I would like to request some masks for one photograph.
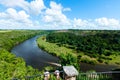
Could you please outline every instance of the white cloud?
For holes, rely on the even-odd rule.
[[[0,14],[0,18],[5,18],[7,16],[6,13],[2,12]]]
[[[9,8],[5,11],[7,12],[4,12],[0,13],[0,28],[31,28],[35,25],[34,24],[29,18],[30,17],[27,13],[26,15],[26,12],[22,10],[17,12],[16,10],[12,8]]]
[[[75,18],[72,23],[73,24],[73,28],[80,29],[98,29],[105,30],[103,29],[112,30],[116,30],[120,29],[120,21],[116,19],[111,19],[107,18],[103,17],[105,18],[99,18],[91,20],[90,18],[90,20],[86,20],[78,19]]]
[[[0,0],[0,4],[1,4],[9,8],[10,7],[16,8],[17,7],[21,8],[29,13],[31,13],[35,15],[36,15],[40,14],[43,9],[45,9],[45,6],[43,0],[35,0],[30,2],[30,3],[25,0]],[[17,1],[17,2],[16,3],[16,1]]]
[[[33,27],[33,24],[24,23],[18,22],[15,21],[10,19],[6,20],[4,19],[0,19],[0,29],[28,29]],[[28,28],[28,26],[29,26],[29,27]],[[34,26],[34,28],[35,28],[35,27]]]
[[[6,18],[14,20],[19,22],[30,23],[32,22],[29,20],[29,16],[30,15],[26,14],[26,12],[22,10],[22,11],[17,12],[15,9],[11,8],[9,8],[8,10],[7,8],[6,14]]]
[[[108,18],[104,17],[102,18],[92,19],[84,20],[80,18],[69,19],[63,12],[66,11],[71,11],[71,9],[69,8],[65,8],[60,4],[55,3],[57,2],[51,1],[50,4],[50,8],[46,7],[44,4],[43,0],[34,0],[30,2],[28,2],[25,0],[0,0],[0,4],[1,4],[7,8],[4,12],[0,12],[0,28],[5,29],[11,28],[14,29],[29,29],[29,28],[33,29],[37,28],[44,29],[72,29],[70,28],[77,29],[101,29],[116,30],[120,30],[120,20],[119,20],[112,18]],[[42,26],[44,27],[39,27]],[[41,17],[42,15],[42,19]]]
[[[0,0],[0,4],[2,4],[8,7],[21,6],[23,5],[21,4],[27,4],[23,1],[25,0],[17,0],[17,3],[16,0]]]
[[[50,8],[47,8],[43,17],[43,21],[46,23],[49,23],[50,25],[58,27],[59,25],[59,27],[63,26],[67,26],[70,25],[70,22],[68,18],[64,15],[62,11],[63,11],[64,8],[60,5],[62,4],[58,4],[52,1],[50,3]]]
[[[33,14],[37,14],[36,15],[41,13],[41,10],[45,9],[45,6],[43,0],[34,0],[36,1],[32,1],[30,4],[30,12],[32,12]]]
[[[74,18],[73,23],[73,27],[78,28],[76,27],[80,28],[78,27],[84,27],[88,25],[88,21],[86,20],[78,19]]]
[[[51,9],[58,11],[60,11],[61,13],[62,8],[63,8],[61,4],[57,4],[56,2],[52,1],[51,0],[50,5]]]
[[[1,4],[9,8],[10,7],[14,8],[19,7],[25,10],[28,10],[29,3],[24,0],[16,0],[18,1],[14,0],[0,0],[0,4]]]
[[[63,11],[71,11],[71,8],[64,8]]]
[[[109,19],[104,17],[102,18],[95,19],[96,23],[100,26],[107,26],[105,27],[114,26],[120,26],[120,21],[115,19]]]

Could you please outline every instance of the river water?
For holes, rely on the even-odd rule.
[[[31,65],[33,67],[41,70],[42,69],[46,66],[51,66],[49,65],[53,66],[55,66],[49,63],[58,63],[59,59],[58,58],[51,55],[40,49],[37,44],[36,40],[38,36],[35,37],[34,37],[30,39],[29,39],[22,43],[14,47],[14,48],[10,51],[18,57],[22,57],[25,61],[27,65]]]
[[[36,40],[38,36],[32,38],[28,40],[27,40],[24,42],[14,47],[14,48],[10,51],[18,57],[21,57],[25,60],[26,64],[38,69],[41,70],[46,66],[51,66],[49,65],[54,66],[52,65],[56,66],[55,65],[50,63],[58,63],[59,61],[59,59],[58,58],[51,55],[47,53],[39,48],[36,42]],[[99,72],[104,71],[109,71],[115,68],[118,68],[119,66],[112,65],[108,65],[102,64],[92,65],[84,63],[80,63],[80,67],[81,71],[86,72],[88,70],[95,70]]]

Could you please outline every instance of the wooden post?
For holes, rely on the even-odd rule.
[[[60,80],[60,71],[58,70],[57,69],[54,73],[56,77],[56,80]]]
[[[63,70],[65,74],[65,80],[76,80],[76,76],[79,74],[77,70],[76,70],[74,66],[63,66]]]
[[[45,73],[44,71],[44,80],[49,80],[50,76],[50,74],[47,70]]]

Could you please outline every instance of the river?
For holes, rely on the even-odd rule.
[[[10,51],[18,57],[21,57],[25,60],[26,64],[31,66],[40,70],[44,68],[46,66],[51,66],[49,65],[53,66],[55,66],[51,64],[54,63],[58,63],[59,61],[59,59],[58,58],[51,55],[40,49],[37,44],[36,40],[38,36],[34,37],[25,41],[22,43],[14,47],[14,48]]]
[[[55,66],[57,62],[58,64],[59,60],[58,58],[51,55],[40,49],[37,44],[36,40],[38,36],[34,37],[25,41],[22,43],[14,47],[14,48],[10,51],[18,57],[21,57],[25,60],[26,64],[38,69],[41,70],[46,66]],[[88,70],[95,70],[99,72],[104,71],[109,71],[115,68],[119,67],[120,66],[110,65],[100,64],[92,65],[84,63],[80,63],[80,67],[81,71],[86,72]]]

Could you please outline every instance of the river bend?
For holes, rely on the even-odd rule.
[[[34,37],[30,39],[29,39],[22,43],[14,47],[14,48],[10,51],[18,57],[22,57],[25,61],[27,65],[31,65],[33,67],[41,70],[42,69],[46,66],[53,65],[49,63],[56,63],[60,60],[58,58],[51,55],[40,49],[37,44],[36,39],[39,37],[37,36],[35,37]]]
[[[22,43],[14,47],[14,48],[10,51],[18,57],[21,57],[25,60],[26,64],[38,69],[41,70],[46,66],[54,65],[55,66],[57,62],[58,64],[59,60],[58,58],[51,55],[40,49],[37,44],[36,39],[39,37],[37,36],[35,37],[34,37],[25,41]],[[95,70],[99,72],[100,70],[100,72],[103,71],[109,71],[115,68],[116,68],[120,67],[120,66],[112,65],[99,64],[93,65],[88,64],[84,63],[81,63],[80,66],[81,71],[85,72],[89,70]]]

